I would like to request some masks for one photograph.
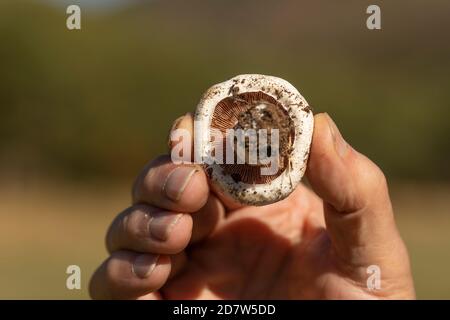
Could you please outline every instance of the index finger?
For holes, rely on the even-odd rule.
[[[149,204],[167,210],[188,213],[194,212],[202,208],[208,199],[209,191],[208,183],[205,174],[201,168],[195,165],[184,164],[176,165],[172,162],[169,155],[162,155],[150,162],[144,169],[138,177],[134,185],[132,195],[134,204],[143,203]]]

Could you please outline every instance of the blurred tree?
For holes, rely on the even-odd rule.
[[[32,166],[44,174],[60,174],[76,177],[129,178],[152,156],[164,152],[167,131],[173,118],[193,109],[204,90],[211,85],[240,73],[262,73],[280,76],[297,86],[316,111],[326,111],[333,115],[349,141],[380,164],[393,178],[449,180],[450,176],[448,139],[450,135],[449,104],[450,45],[443,30],[448,30],[450,5],[444,1],[434,0],[439,6],[409,1],[403,6],[383,2],[383,30],[371,33],[365,26],[367,2],[332,3],[325,1],[213,1],[153,1],[143,2],[115,11],[106,11],[83,8],[83,29],[79,32],[70,32],[65,28],[66,13],[62,8],[35,1],[18,0],[0,3],[0,158],[3,168]]]

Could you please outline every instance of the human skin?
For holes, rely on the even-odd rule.
[[[264,207],[236,206],[210,191],[204,171],[194,165],[174,165],[168,155],[159,157],[148,164],[133,185],[133,205],[120,213],[110,226],[106,241],[109,257],[99,267],[92,277],[90,284],[90,296],[95,299],[414,299],[415,293],[407,251],[396,227],[385,176],[374,163],[351,147],[343,138],[333,120],[326,114],[317,114],[315,118],[314,132],[306,175],[312,188],[301,185],[286,199]],[[371,291],[367,285],[368,276],[367,267],[377,265],[381,272],[381,288]],[[192,129],[192,116],[188,114],[176,121],[176,128]]]

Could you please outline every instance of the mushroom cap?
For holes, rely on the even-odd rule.
[[[234,202],[247,205],[264,205],[280,201],[288,196],[300,182],[306,168],[314,125],[313,114],[308,104],[295,87],[285,80],[277,77],[255,74],[243,74],[213,86],[204,93],[196,109],[194,118],[195,122],[195,159],[208,159],[214,146],[211,140],[211,128],[215,111],[218,104],[228,98],[232,98],[245,93],[253,93],[267,97],[284,110],[284,116],[289,117],[289,122],[292,126],[293,140],[289,148],[288,165],[283,167],[275,176],[262,182],[238,181],[224,169],[231,164],[203,163],[213,189]]]

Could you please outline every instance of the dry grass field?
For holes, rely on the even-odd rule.
[[[382,30],[367,30],[366,10],[371,1],[282,0],[212,1],[193,0],[151,1],[82,1],[82,30],[68,30],[66,25],[68,0],[0,0],[0,299],[79,299],[88,298],[87,285],[92,272],[106,256],[104,234],[113,217],[128,205],[131,181],[98,184],[86,181],[129,180],[148,159],[166,150],[167,131],[174,119],[194,109],[204,91],[213,84],[243,73],[258,73],[282,77],[297,87],[316,113],[326,111],[333,117],[347,141],[378,164],[388,176],[397,181],[411,180],[416,183],[391,183],[391,189],[399,228],[410,250],[418,298],[450,298],[450,280],[446,277],[450,266],[450,107],[450,40],[450,0],[379,1],[382,9]],[[82,272],[82,290],[66,290],[66,267],[73,264],[80,265]],[[65,177],[63,181],[48,177]],[[420,181],[435,181],[431,185]]]
[[[80,185],[61,183],[45,184],[37,180],[26,184],[3,183],[0,187],[0,221],[1,247],[0,298],[5,299],[83,299],[88,298],[87,286],[89,278],[95,268],[106,256],[104,245],[104,233],[113,216],[128,205],[129,197],[128,182],[120,186]],[[450,186],[427,186],[402,184],[391,188],[398,224],[402,234],[410,250],[418,297],[423,299],[444,298],[450,299],[450,281],[447,277],[447,273],[450,268]],[[82,290],[67,290],[65,286],[66,267],[71,264],[80,265],[82,272]]]

